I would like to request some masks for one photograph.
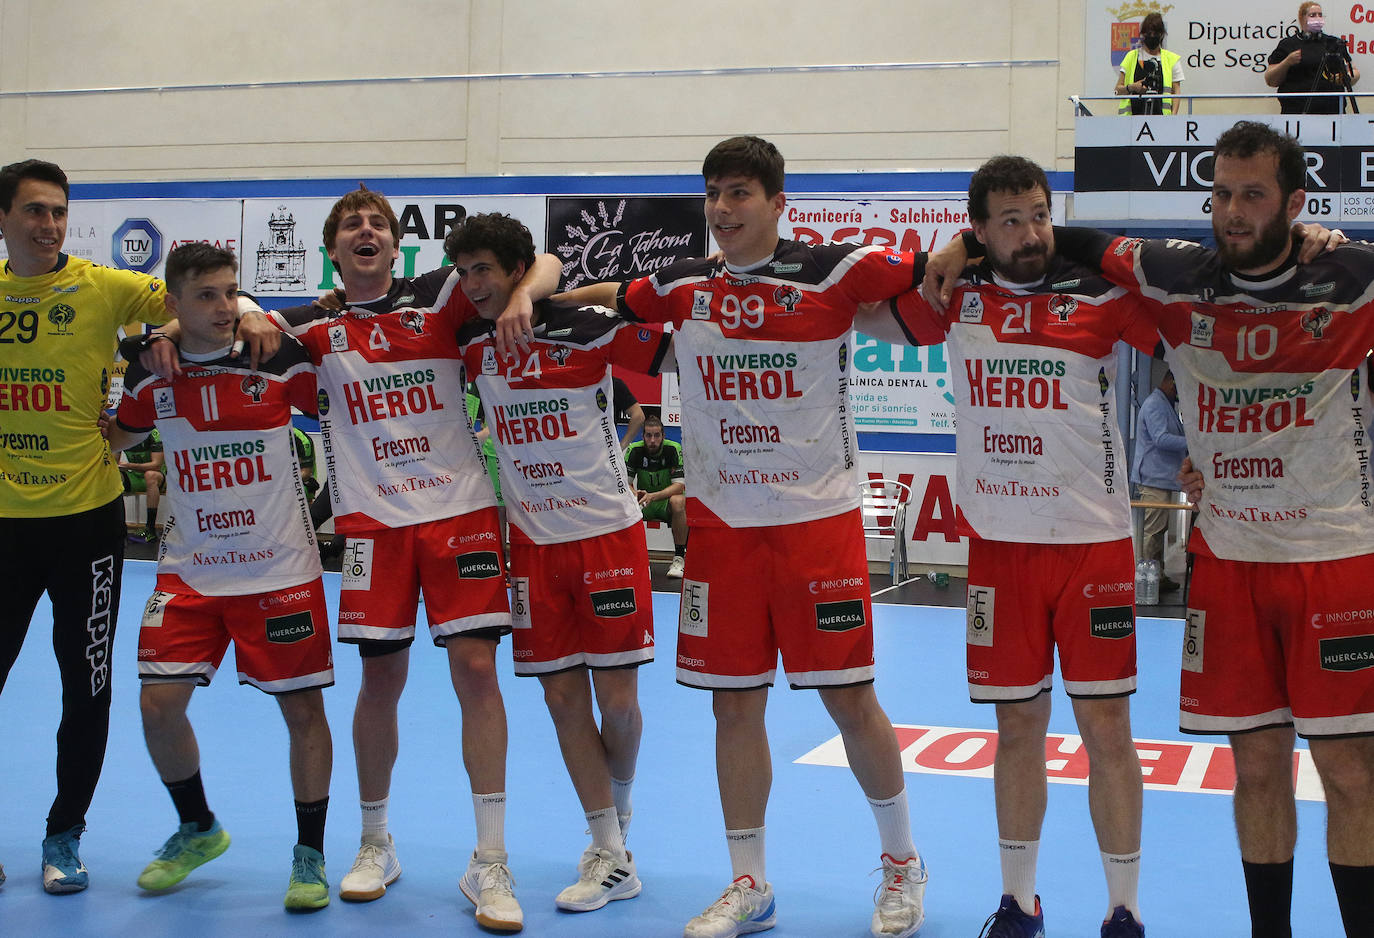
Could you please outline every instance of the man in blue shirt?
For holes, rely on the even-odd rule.
[[[1137,487],[1137,498],[1144,501],[1161,502],[1175,501],[1179,486],[1177,476],[1183,460],[1187,455],[1187,447],[1182,424],[1176,408],[1178,396],[1172,372],[1167,370],[1156,388],[1141,406],[1137,420],[1137,444],[1130,477]],[[1169,508],[1145,508],[1142,529],[1142,548],[1140,559],[1157,561],[1161,572],[1160,589],[1164,592],[1178,589],[1180,585],[1163,574],[1164,533],[1167,527]]]

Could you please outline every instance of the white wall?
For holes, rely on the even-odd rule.
[[[681,5],[623,0],[398,0],[385,9],[357,0],[188,4],[181,0],[0,0],[0,161],[36,156],[57,161],[78,181],[671,172],[694,172],[710,145],[729,134],[757,133],[777,142],[793,171],[868,169],[972,169],[992,153],[1014,151],[1059,170],[1072,169],[1072,119],[1066,99],[1082,82],[1085,0],[994,0],[965,4],[868,0],[706,0]],[[975,62],[1050,59],[1044,66],[597,78],[569,77],[481,80],[441,76],[660,69],[689,70],[865,63]],[[205,90],[141,90],[170,85],[223,85]],[[400,84],[356,79],[415,78]],[[253,82],[298,83],[263,88]]]

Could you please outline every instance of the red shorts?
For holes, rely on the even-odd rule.
[[[1180,729],[1192,733],[1229,733],[1292,724],[1303,738],[1374,733],[1374,558],[1373,554],[1320,562],[1250,563],[1197,556],[1191,581],[1183,646],[1180,697]]]
[[[423,590],[426,615],[434,644],[441,645],[448,636],[477,629],[511,629],[497,509],[492,507],[441,520],[347,536],[343,559],[338,633],[341,642],[404,641],[414,638],[419,594]]]
[[[642,664],[654,660],[652,590],[643,524],[637,523],[616,532],[559,544],[538,545],[513,540],[511,547],[512,569],[512,610],[514,671],[519,675],[547,674],[576,667],[608,668]]]
[[[143,681],[190,680],[204,686],[211,682],[230,640],[234,641],[239,682],[275,694],[333,685],[332,651],[322,579],[271,592],[233,596],[213,596],[167,591],[168,581],[159,576],[156,589],[145,606],[139,637],[138,670]]]
[[[872,615],[864,537],[858,509],[841,515],[796,524],[746,528],[699,527],[692,530],[683,583],[678,635],[677,680],[684,685],[709,689],[750,689],[772,685],[780,650],[790,685],[795,688],[843,686],[871,682],[874,675]]]
[[[1073,697],[1110,697],[1133,693],[1137,684],[1134,603],[1134,554],[1131,540],[1085,544],[1026,544],[975,539],[970,539],[966,649],[969,692],[974,702],[1012,702],[1028,700],[1051,688],[1056,645],[1066,692]]]

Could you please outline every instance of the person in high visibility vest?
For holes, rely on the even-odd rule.
[[[1123,114],[1150,115],[1166,115],[1176,113],[1176,100],[1169,96],[1180,93],[1183,76],[1181,56],[1162,47],[1167,31],[1161,14],[1154,12],[1145,15],[1140,28],[1140,44],[1127,53],[1122,62],[1114,93],[1119,96],[1130,95],[1130,100],[1121,102],[1119,110]]]

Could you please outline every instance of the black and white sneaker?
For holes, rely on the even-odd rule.
[[[560,891],[555,900],[557,907],[569,911],[584,912],[603,908],[609,901],[633,898],[641,892],[642,884],[637,875],[632,855],[618,856],[607,849],[590,846],[583,854],[578,865],[579,881]]]

